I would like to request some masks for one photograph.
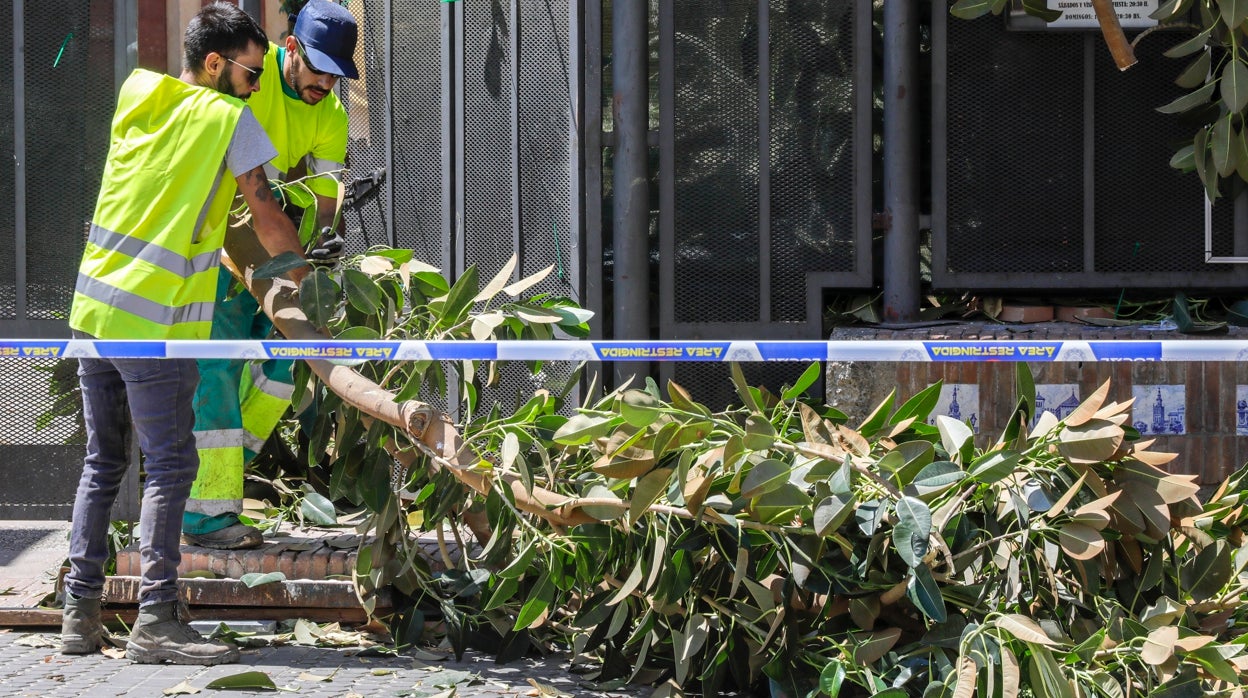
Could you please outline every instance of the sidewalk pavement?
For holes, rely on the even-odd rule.
[[[161,698],[171,689],[188,683],[187,695],[210,696],[219,692],[205,687],[214,680],[251,671],[264,672],[278,688],[294,690],[304,698],[372,698],[380,696],[434,696],[464,698],[519,695],[557,698],[562,695],[649,696],[652,688],[630,686],[610,693],[600,692],[568,670],[568,656],[521,660],[498,666],[490,655],[467,653],[461,661],[435,661],[429,652],[416,651],[398,655],[371,655],[357,648],[343,649],[297,645],[243,648],[240,663],[211,667],[137,664],[100,653],[81,656],[60,655],[58,629],[0,628],[0,696],[22,698],[54,698],[114,696]],[[68,553],[67,522],[0,521],[0,606],[32,606],[55,589],[55,575]],[[221,695],[273,695],[273,690],[231,690]]]
[[[11,698],[54,698],[116,696],[140,698],[162,698],[170,689],[187,684],[203,696],[217,695],[217,689],[205,689],[211,681],[252,671],[264,672],[279,689],[295,691],[302,698],[371,698],[383,696],[442,696],[461,698],[508,696],[626,696],[634,698],[651,695],[651,688],[631,687],[607,693],[597,691],[567,670],[567,658],[524,659],[504,665],[494,663],[493,658],[477,653],[466,654],[462,661],[434,662],[408,655],[388,656],[358,656],[359,651],[291,645],[242,650],[240,663],[210,667],[138,664],[101,655],[67,656],[59,654],[57,634],[33,634],[0,629],[0,693]],[[231,690],[219,694],[224,696],[275,695],[272,690]],[[29,644],[56,644],[52,647]]]

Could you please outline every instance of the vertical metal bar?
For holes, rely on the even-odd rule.
[[[674,0],[660,0],[658,8],[659,56],[659,163],[658,182],[659,204],[658,216],[659,232],[659,337],[671,337],[675,324],[674,306],[676,302],[674,252],[675,169],[674,138],[675,105],[674,88],[675,79]]]
[[[13,0],[13,88],[14,122],[13,129],[15,170],[14,191],[15,249],[15,316],[19,322],[27,320],[26,271],[26,242],[27,226],[25,166],[26,154],[24,43],[24,0]]]
[[[910,322],[918,317],[920,273],[918,247],[918,193],[916,184],[918,169],[917,113],[920,89],[916,81],[918,40],[916,0],[892,0],[884,5],[883,47],[884,85],[883,169],[885,216],[889,223],[885,233],[884,250],[884,314],[886,322]]]
[[[759,143],[758,159],[759,270],[759,321],[765,323],[771,322],[771,289],[770,150],[770,31],[769,0],[757,0],[758,37],[757,42],[758,94],[757,99]]]
[[[512,84],[510,109],[511,145],[512,229],[512,248],[518,262],[512,277],[516,279],[522,278],[525,268],[525,256],[522,244],[522,233],[520,169],[521,165],[520,147],[521,139],[519,119],[520,59],[520,11],[519,0],[511,0],[510,8],[511,14],[510,50],[511,76]]]
[[[569,58],[567,67],[569,92],[568,155],[569,196],[567,203],[569,210],[569,257],[568,264],[573,296],[583,303],[585,286],[586,270],[584,263],[584,158],[584,74],[584,40],[581,27],[582,18],[585,13],[583,0],[569,2],[568,46]]]
[[[614,315],[614,336],[619,339],[645,339],[649,337],[649,278],[647,130],[648,126],[648,42],[647,3],[642,0],[617,0],[613,5],[613,104],[615,143],[614,158],[614,196],[613,227],[615,256]],[[614,365],[617,384],[631,376],[648,375],[648,366],[643,362],[619,362]]]
[[[1083,160],[1082,164],[1083,186],[1083,273],[1095,272],[1095,148],[1096,144],[1094,96],[1095,82],[1096,42],[1099,38],[1088,32],[1083,39],[1083,77],[1082,81],[1083,95]]]
[[[452,250],[456,200],[459,194],[455,186],[455,175],[456,159],[454,122],[457,112],[454,96],[455,84],[453,71],[458,66],[452,59],[455,44],[453,30],[453,8],[460,3],[439,3],[441,22],[441,208],[440,226],[441,252],[440,268],[451,271],[454,257]]]
[[[392,30],[392,0],[384,0],[383,7],[385,25],[383,54],[385,58],[382,68],[384,79],[385,119],[385,160],[388,173],[384,181],[385,186],[386,208],[385,224],[388,243],[392,248],[397,246],[395,227],[394,186],[395,159],[394,144],[393,78],[394,63],[392,59],[393,53]]]
[[[453,134],[454,171],[453,176],[454,202],[453,243],[452,247],[453,263],[446,268],[453,270],[456,278],[463,270],[465,255],[465,170],[464,67],[465,13],[461,1],[453,4],[454,25],[452,32],[454,39],[452,60],[454,64],[453,91],[454,116],[451,127]]]
[[[1248,256],[1248,188],[1236,195],[1233,204],[1233,223],[1232,227],[1233,243],[1233,256],[1241,257]],[[1206,220],[1206,240],[1207,254],[1212,253],[1212,244],[1209,235],[1212,226],[1211,213],[1211,207],[1204,195],[1202,187],[1202,198],[1204,205]]]
[[[856,0],[854,46],[854,87],[855,101],[854,124],[854,220],[855,260],[854,277],[860,280],[860,285],[869,285],[873,282],[872,243],[873,229],[872,224],[873,158],[872,154],[873,122],[872,116],[873,54],[873,11],[872,0]],[[817,330],[822,328],[822,297],[820,305],[807,319]],[[941,81],[945,78],[943,71],[935,68],[936,61],[944,58],[933,55],[933,75],[925,78]],[[946,12],[936,11],[932,20],[933,24],[944,23]],[[940,169],[933,165],[932,171]],[[932,161],[940,163],[944,159]]]
[[[584,109],[581,124],[584,141],[584,236],[585,242],[584,267],[584,306],[594,311],[597,318],[603,318],[603,295],[602,164],[603,160],[602,139],[602,0],[585,0],[584,27],[585,52],[584,57]],[[603,337],[602,322],[593,322],[591,326],[591,338],[599,339]]]
[[[932,11],[933,47],[931,65],[932,96],[931,115],[931,206],[932,260],[931,265],[933,285],[939,285],[945,277],[948,269],[948,248],[947,244],[948,216],[948,49],[947,12]],[[865,185],[870,187],[870,179],[866,179]]]

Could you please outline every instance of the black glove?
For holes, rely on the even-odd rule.
[[[332,264],[338,261],[343,255],[345,251],[345,241],[339,234],[329,227],[325,227],[321,229],[319,237],[308,252],[308,260],[314,264]]]

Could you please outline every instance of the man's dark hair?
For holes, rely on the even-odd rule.
[[[224,2],[215,2],[204,7],[189,21],[184,38],[183,69],[195,72],[201,70],[208,54],[215,52],[229,59],[245,51],[254,42],[267,52],[268,40],[264,31],[247,13],[235,5]]]

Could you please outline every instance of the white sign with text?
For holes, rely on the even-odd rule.
[[[1062,17],[1048,24],[1050,28],[1094,29],[1100,26],[1091,0],[1047,0],[1047,8],[1062,11]],[[1114,0],[1113,4],[1123,29],[1143,29],[1155,26],[1159,23],[1149,16],[1159,8],[1160,0]]]

